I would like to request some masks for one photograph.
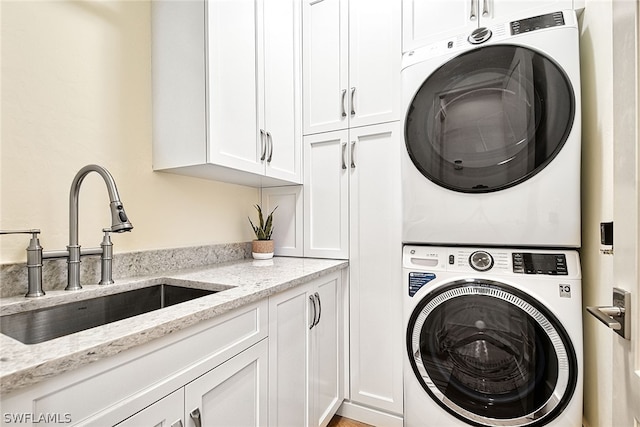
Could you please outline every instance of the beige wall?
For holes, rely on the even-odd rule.
[[[599,223],[613,220],[613,123],[612,8],[610,0],[587,0],[585,10],[581,18],[581,73],[583,102],[582,207],[583,237],[581,255],[583,274],[583,305],[605,305],[611,301],[611,284],[613,280],[613,256],[600,253]],[[584,358],[585,364],[584,387],[584,416],[585,426],[596,427],[612,427],[612,385],[611,376],[612,354],[612,333],[585,312],[584,317]]]
[[[106,167],[115,178],[123,203],[134,227],[131,233],[112,236],[115,252],[244,241],[252,240],[247,215],[254,214],[252,205],[258,201],[258,190],[250,188],[155,172],[151,170],[151,114],[150,3],[146,1],[4,1],[0,2],[1,14],[0,34],[2,66],[1,89],[0,229],[37,228],[42,229],[41,244],[47,249],[64,249],[68,241],[68,205],[70,184],[76,172],[86,164],[95,163]],[[102,228],[110,225],[107,192],[99,176],[93,172],[85,179],[80,194],[80,244],[85,247],[100,245]],[[25,260],[26,236],[0,236],[0,264]]]

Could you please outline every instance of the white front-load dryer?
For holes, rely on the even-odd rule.
[[[581,114],[578,24],[574,11],[560,11],[555,13],[508,22],[448,39],[404,54],[402,68],[402,103],[404,111],[404,147],[402,159],[403,197],[403,242],[412,243],[509,246],[580,247],[580,178]]]
[[[459,247],[405,246],[403,250],[404,322],[406,329],[406,344],[403,368],[404,374],[404,427],[525,426],[581,427],[582,418],[583,380],[581,274],[578,252],[571,250],[513,249]]]

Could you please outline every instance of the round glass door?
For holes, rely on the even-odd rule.
[[[538,303],[512,287],[491,281],[462,280],[436,290],[424,297],[411,316],[407,333],[407,343],[410,361],[417,379],[428,394],[441,406],[453,415],[473,425],[486,426],[539,426],[547,423],[557,416],[568,403],[575,389],[577,378],[577,361],[573,347],[564,329],[554,316]]]
[[[408,109],[405,125],[405,140],[408,153],[415,166],[424,176],[440,186],[456,191],[472,193],[492,192],[514,186],[536,174],[552,161],[564,144],[571,130],[575,113],[575,102],[573,89],[566,75],[555,62],[536,51],[513,45],[492,45],[467,52],[450,60],[430,75],[417,92]]]

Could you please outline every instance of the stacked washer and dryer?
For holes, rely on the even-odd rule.
[[[402,71],[405,148],[402,160],[403,200],[403,261],[404,323],[406,327],[406,349],[404,361],[405,426],[581,426],[583,392],[581,270],[577,249],[580,245],[580,178],[581,122],[578,24],[574,11],[561,11],[481,29],[404,54]]]

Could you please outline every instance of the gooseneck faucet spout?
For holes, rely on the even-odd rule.
[[[121,232],[130,231],[133,227],[126,214],[119,196],[115,182],[111,174],[104,168],[98,165],[87,165],[80,170],[76,175],[73,180],[70,191],[69,216],[69,245],[67,246],[68,254],[68,277],[66,290],[78,290],[82,288],[80,284],[80,267],[81,249],[79,243],[78,229],[79,195],[80,187],[85,177],[91,172],[96,172],[104,179],[110,199],[110,208],[112,219],[111,232]]]

